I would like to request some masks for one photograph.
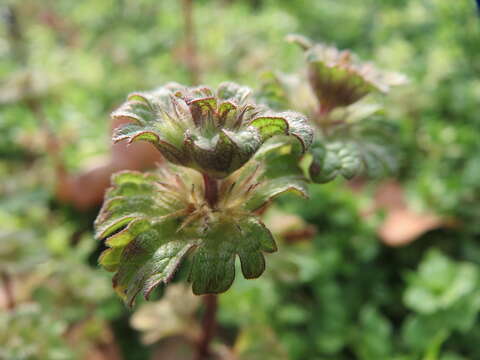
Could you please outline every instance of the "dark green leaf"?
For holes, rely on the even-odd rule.
[[[247,278],[257,278],[265,271],[265,261],[262,252],[276,252],[276,246],[272,236],[268,229],[254,217],[247,217],[235,223],[226,222],[216,225],[206,236],[194,255],[189,278],[192,283],[192,289],[195,294],[214,293],[220,293],[226,291],[231,285],[235,276],[235,257],[239,256],[243,275]]]

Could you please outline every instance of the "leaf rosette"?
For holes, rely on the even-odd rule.
[[[235,272],[235,260],[238,254],[244,278],[258,278],[265,269],[264,253],[274,252],[277,248],[272,235],[255,213],[278,195],[290,191],[306,197],[306,183],[302,177],[296,175],[266,179],[264,167],[254,160],[229,177],[218,181],[218,200],[213,207],[205,201],[205,189],[201,174],[188,168],[163,169],[156,172],[146,173],[127,171],[116,174],[112,180],[113,185],[106,194],[106,200],[95,223],[97,238],[106,239],[107,250],[102,253],[99,263],[108,270],[114,272],[113,283],[118,294],[131,306],[140,291],[148,298],[152,290],[160,284],[169,282],[185,256],[191,254],[189,278],[194,294],[219,293],[226,291],[234,280]]]
[[[316,126],[316,139],[307,152],[311,158],[308,171],[310,179],[315,183],[327,183],[340,176],[348,180],[356,176],[366,176],[370,178],[379,178],[394,173],[398,167],[398,157],[396,153],[397,127],[385,120],[383,111],[380,106],[361,102],[356,103],[344,108],[339,108],[321,117],[316,112],[316,102],[310,90],[300,78],[292,75],[277,74],[269,73],[258,96],[259,100],[269,105],[279,108],[283,106],[296,106],[310,116]],[[298,162],[298,157],[290,156],[287,161],[287,154],[278,153],[266,163],[280,163],[283,168],[290,162]]]
[[[302,166],[314,183],[327,183],[340,176],[348,180],[358,176],[366,176],[370,178],[377,178],[392,174],[398,167],[396,127],[385,121],[384,112],[381,106],[360,100],[373,91],[386,93],[392,86],[402,84],[407,80],[402,74],[385,72],[376,69],[370,64],[363,64],[347,51],[340,51],[332,47],[313,43],[307,38],[297,35],[290,35],[287,39],[300,45],[305,51],[307,65],[306,72],[297,74],[268,73],[264,74],[262,86],[256,94],[258,101],[276,109],[290,107],[307,114],[315,126],[316,134],[315,141],[309,149],[308,156],[303,158],[309,161],[302,161]]]
[[[358,101],[368,94],[377,91],[384,93],[388,92],[391,86],[401,85],[405,83],[406,79],[403,75],[396,73],[382,71],[378,69],[371,63],[364,63],[359,60],[356,55],[347,50],[341,51],[334,47],[319,43],[314,43],[302,36],[298,35],[289,35],[288,40],[298,44],[304,49],[306,61],[308,65],[308,74],[309,82],[316,96],[324,110],[330,110],[335,108],[348,106]]]
[[[298,140],[304,152],[313,141],[313,130],[303,115],[289,111],[276,113],[263,106],[249,102],[250,89],[233,83],[221,83],[216,91],[206,87],[189,88],[176,84],[169,84],[151,92],[129,94],[126,102],[112,113],[112,117],[126,119],[131,122],[115,130],[114,142],[126,140],[130,143],[134,141],[143,140],[153,143],[167,160],[175,164],[192,168],[217,179],[224,178],[238,169],[250,160],[265,141],[276,135],[292,136]]]

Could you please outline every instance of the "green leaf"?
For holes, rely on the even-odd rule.
[[[109,248],[103,252],[99,259],[99,263],[109,271],[115,271],[113,282],[116,290],[131,306],[137,293],[142,290],[147,298],[153,288],[160,283],[169,281],[183,256],[196,242],[182,233],[177,233],[179,222],[173,214],[187,206],[169,187],[169,191],[161,191],[160,185],[163,179],[159,174],[125,171],[115,175],[112,180],[114,186],[106,193],[106,200],[95,222],[96,232],[96,237],[102,239],[107,237],[106,244]]]
[[[140,291],[147,298],[153,289],[160,284],[169,282],[184,257],[190,252],[193,256],[190,276],[193,292],[197,294],[223,292],[229,288],[235,277],[235,258],[239,257],[243,276],[248,279],[259,277],[265,270],[264,253],[274,252],[277,248],[271,233],[251,211],[261,206],[283,192],[294,191],[304,195],[306,191],[305,182],[297,176],[269,180],[263,177],[258,164],[251,164],[233,177],[220,182],[218,208],[206,209],[203,197],[203,184],[195,181],[203,177],[194,171],[177,169],[177,173],[165,172],[154,173],[122,172],[112,178],[113,186],[106,194],[106,200],[95,223],[97,238],[106,239],[107,249],[101,254],[99,262],[106,270],[114,272],[113,283],[118,294],[131,306]]]
[[[262,139],[255,130],[249,128],[242,131],[234,132],[223,130],[216,136],[211,139],[194,137],[187,130],[185,144],[186,150],[190,157],[194,160],[195,164],[193,167],[202,172],[206,172],[212,176],[219,178],[223,178],[227,175],[237,170],[250,160],[262,143]]]
[[[188,106],[193,105],[197,107],[204,113],[211,112],[211,113],[216,110],[217,106],[217,101],[215,97],[206,97],[204,98],[198,98],[188,102]]]
[[[296,112],[289,111],[280,114],[288,121],[289,127],[289,134],[295,137],[300,143],[304,152],[310,147],[313,141],[314,136],[314,132],[312,127],[310,126],[306,117],[301,114]]]
[[[232,132],[227,130],[223,130],[220,135],[221,141],[226,144],[231,144],[234,146],[230,168],[231,171],[237,170],[248,162],[260,147],[262,143],[262,140],[258,132],[251,128],[250,128],[237,132]]]
[[[309,124],[305,116],[299,113],[290,111],[279,113],[274,116],[264,115],[254,118],[250,124],[258,130],[264,141],[275,135],[287,135],[292,136],[298,140],[304,153],[312,143],[314,134],[313,128]]]
[[[255,211],[274,199],[276,197],[287,192],[292,192],[308,199],[308,189],[304,178],[299,176],[287,176],[264,181],[257,187],[251,197],[244,206],[251,211]]]
[[[258,277],[265,271],[265,260],[262,252],[273,252],[277,249],[271,233],[261,222],[254,217],[247,217],[235,223],[227,222],[217,224],[205,237],[202,243],[196,251],[193,257],[189,278],[192,283],[192,289],[195,294],[214,293],[220,293],[226,291],[231,285],[235,276],[235,259],[237,254],[240,259],[241,267],[244,277],[249,279]]]
[[[232,83],[224,83],[219,85],[216,95],[210,88],[177,88],[174,93],[168,85],[153,92],[132,94],[122,106],[112,114],[113,118],[126,120],[130,122],[115,130],[113,138],[115,142],[126,140],[130,143],[141,140],[149,142],[156,146],[165,158],[172,163],[192,168],[218,179],[224,178],[237,170],[252,158],[266,140],[277,135],[294,136],[301,144],[303,151],[311,144],[314,132],[303,115],[294,112],[274,113],[264,106],[247,103],[250,92],[248,88]]]
[[[202,172],[205,172],[218,178],[222,178],[231,171],[230,167],[232,163],[232,158],[235,151],[234,144],[224,141],[224,137],[220,136],[216,136],[212,139],[193,137],[188,131],[186,134],[185,145],[186,151],[193,160],[195,164],[195,168]]]
[[[426,350],[434,348],[444,342],[450,335],[451,331],[447,325],[442,323],[442,319],[439,317],[432,317],[426,318],[417,316],[413,314],[407,317],[402,327],[402,339],[407,347],[417,352],[423,352]]]
[[[130,143],[134,141],[142,140],[151,142],[170,161],[177,164],[187,164],[189,160],[180,147],[184,139],[184,132],[187,127],[194,127],[193,119],[189,109],[184,100],[176,99],[168,86],[165,86],[151,92],[130,94],[125,103],[112,113],[112,119],[119,119],[128,120],[132,123],[122,125],[114,131],[113,139],[115,142],[126,140]]]
[[[301,154],[297,149],[294,144],[286,144],[282,141],[272,142],[264,146],[256,155],[254,158],[264,163],[265,169],[264,176],[270,179],[285,176],[298,176],[303,177],[304,174],[299,165]]]
[[[431,249],[427,254],[420,265],[418,271],[409,275],[408,280],[409,285],[404,295],[404,301],[407,306],[420,313],[427,314],[431,314],[441,310],[452,308],[459,302],[466,297],[472,296],[478,286],[479,276],[479,268],[473,264],[467,263],[457,263],[451,260],[437,250]]]
[[[359,327],[353,338],[353,346],[359,359],[365,360],[376,359],[387,359],[392,351],[393,345],[391,341],[392,333],[392,325],[388,319],[380,313],[380,311],[371,305],[367,305],[362,308],[359,315]]]
[[[237,108],[238,108],[236,104],[230,101],[224,101],[222,102],[221,102],[218,108],[218,115],[220,119],[220,124],[223,125],[230,119],[230,122],[232,118],[236,113]]]
[[[96,237],[103,238],[112,234],[128,224],[136,218],[157,215],[159,216],[167,214],[171,209],[161,205],[152,194],[155,194],[157,190],[154,181],[159,179],[151,174],[144,174],[137,172],[120,172],[115,175],[112,180],[114,185],[106,194],[106,200],[103,205],[99,215],[95,221],[96,233]],[[175,208],[175,204],[171,203],[172,208]]]
[[[327,138],[321,139],[311,147],[312,161],[309,171],[311,179],[317,183],[324,183],[334,180],[338,175],[347,179],[351,179],[356,176],[365,176],[371,178],[380,178],[394,173],[398,167],[398,161],[395,151],[394,129],[385,122],[370,120],[361,123],[342,127]]]
[[[259,132],[262,137],[263,141],[264,141],[273,136],[276,135],[288,134],[288,123],[285,119],[281,117],[267,116],[261,116],[253,119],[250,125],[256,128]]]
[[[129,223],[129,224],[126,228],[107,239],[106,243],[110,248],[102,253],[99,259],[99,263],[109,271],[116,271],[120,262],[121,255],[124,248],[141,233],[146,231],[151,226],[147,219],[135,219]]]
[[[338,157],[335,152],[329,151],[322,145],[318,145],[313,147],[311,153],[313,157],[312,162],[309,169],[309,173],[312,180],[316,183],[326,183],[332,181],[338,174],[341,167],[341,163]]]
[[[195,245],[195,241],[177,232],[178,228],[178,222],[174,219],[168,219],[157,222],[152,222],[146,231],[138,233],[133,240],[128,243],[123,250],[120,257],[118,267],[113,279],[113,283],[116,290],[131,307],[137,294],[141,291],[147,299],[153,289],[161,283],[165,283],[169,282],[184,256]]]

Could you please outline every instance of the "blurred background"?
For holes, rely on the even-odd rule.
[[[402,157],[398,177],[369,183],[340,181],[313,187],[310,203],[286,196],[266,217],[279,240],[279,251],[267,257],[267,272],[254,282],[238,276],[230,290],[219,297],[219,326],[214,345],[216,359],[426,360],[480,360],[480,47],[479,18],[474,0],[200,0],[196,1],[138,0],[2,0],[0,12],[0,359],[92,359],[96,360],[191,359],[202,310],[200,302],[184,284],[185,272],[180,270],[171,286],[156,291],[154,302],[139,301],[131,312],[111,290],[111,275],[96,266],[101,247],[93,238],[92,225],[112,173],[123,168],[146,169],[162,161],[149,145],[111,146],[109,113],[132,91],[149,89],[169,81],[215,85],[227,79],[258,88],[263,72],[272,70],[295,74],[304,66],[302,51],[284,41],[286,34],[294,32],[353,51],[382,68],[405,73],[411,81],[385,98],[386,114],[397,127]]]

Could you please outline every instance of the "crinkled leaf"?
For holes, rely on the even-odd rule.
[[[160,139],[157,129],[147,126],[143,127],[135,124],[127,124],[117,129],[116,129],[113,135],[113,141],[118,142],[127,139],[129,144],[135,141],[147,141],[153,144],[162,154],[169,161],[176,164],[188,164],[189,158],[181,151],[176,147],[169,143]]]
[[[110,271],[116,272],[113,278],[113,285],[118,294],[131,306],[137,294],[141,291],[147,299],[152,290],[161,283],[166,283],[170,281],[181,261],[190,249],[196,245],[196,240],[192,239],[177,231],[179,225],[177,219],[161,219],[157,221],[139,219],[131,222],[127,228],[107,239],[107,244],[110,248],[103,252],[99,260],[100,264]]]
[[[114,142],[126,140],[130,143],[141,140],[151,142],[164,156],[170,162],[195,169],[218,179],[224,178],[238,169],[251,159],[266,140],[276,135],[291,136],[298,139],[304,151],[312,143],[313,131],[303,115],[293,112],[273,113],[268,108],[246,102],[251,90],[233,83],[224,83],[219,85],[216,95],[210,88],[180,88],[164,87],[152,92],[131,94],[122,106],[112,114],[112,118],[118,118],[130,121],[114,131]]]
[[[123,297],[127,303],[131,306],[137,294],[141,291],[147,299],[150,293],[158,284],[169,282],[182,259],[191,248],[195,245],[195,241],[177,232],[178,228],[178,222],[174,219],[168,219],[155,222],[151,222],[149,227],[135,236],[122,251],[113,280],[114,287],[119,295]]]
[[[281,117],[271,116],[262,116],[254,119],[250,124],[252,126],[256,128],[259,132],[262,137],[263,141],[264,141],[271,137],[275,135],[284,135],[288,134],[288,123],[285,119]]]
[[[208,173],[217,178],[223,178],[241,167],[250,160],[262,143],[262,139],[255,130],[249,128],[243,131],[235,132],[223,130],[218,135],[211,139],[201,138],[196,138],[187,134],[185,142],[187,152],[194,161],[194,167],[200,171]]]
[[[183,100],[174,98],[168,87],[163,87],[148,93],[139,93],[131,94],[125,103],[112,113],[112,118],[117,119],[128,119],[131,123],[125,124],[116,129],[113,136],[114,142],[126,140],[130,143],[141,140],[148,141],[155,145],[160,152],[170,161],[177,164],[187,164],[189,160],[179,146],[183,143],[184,137],[184,130],[189,126],[193,127],[194,125],[192,117],[188,107]]]
[[[185,147],[189,155],[194,161],[196,169],[210,174],[216,177],[221,178],[228,174],[234,150],[233,146],[224,142],[217,135],[214,139],[198,138],[191,136],[188,133],[185,141]]]
[[[347,68],[337,67],[332,66],[320,60],[317,60],[316,55],[307,52],[307,60],[309,63],[309,77],[310,83],[316,95],[320,102],[332,108],[338,106],[347,106],[354,103],[362,98],[369,93],[376,90],[377,87],[360,74],[353,72]]]
[[[249,124],[258,130],[264,141],[275,135],[288,135],[293,136],[298,140],[302,147],[303,152],[306,151],[313,141],[314,131],[305,116],[299,113],[291,111],[279,113],[274,116],[266,115],[259,116]]]
[[[131,221],[127,227],[113,236],[109,237],[106,243],[110,248],[102,253],[99,259],[99,263],[109,271],[116,271],[120,262],[121,255],[125,246],[129,244],[136,236],[145,231],[151,226],[147,219],[137,219],[132,221]]]
[[[210,96],[210,97],[201,98],[195,99],[188,103],[188,105],[193,105],[198,106],[201,110],[202,112],[206,112],[210,111],[210,112],[214,111],[217,107],[217,101],[215,97]]]
[[[311,147],[312,161],[309,171],[311,179],[317,183],[325,183],[333,180],[338,176],[342,176],[346,179],[350,179],[356,176],[366,176],[370,178],[379,178],[394,173],[398,166],[398,160],[395,154],[395,141],[392,129],[385,123],[373,121],[369,121],[364,123],[362,122],[347,131],[337,133],[332,135],[325,144],[317,143]]]
[[[137,172],[120,172],[113,177],[112,182],[114,185],[107,193],[100,213],[95,222],[96,230],[96,237],[103,238],[110,235],[127,225],[136,218],[158,215],[159,216],[167,214],[171,207],[175,208],[174,201],[168,205],[156,200],[155,195],[156,190],[155,181],[159,181],[153,174],[144,174]]]
[[[220,141],[225,144],[233,144],[232,153],[232,157],[229,171],[232,172],[238,169],[251,159],[262,144],[262,140],[258,132],[250,128],[244,130],[239,132],[232,132],[224,129],[220,135]]]
[[[115,271],[113,282],[114,287],[118,294],[131,306],[137,294],[141,291],[147,299],[150,293],[158,284],[169,282],[184,256],[197,242],[177,231],[179,225],[176,219],[161,218],[157,221],[138,218],[129,223],[125,229],[108,238],[106,243],[109,247],[101,256],[99,260],[100,264],[110,271]]]
[[[235,257],[239,256],[243,275],[247,278],[258,278],[265,269],[265,261],[262,252],[276,252],[276,245],[270,232],[260,221],[253,217],[247,217],[235,223],[227,222],[218,224],[210,231],[194,254],[189,278],[192,283],[192,289],[195,294],[214,293],[220,293],[226,291],[231,285],[235,276]]]
[[[312,162],[309,169],[309,173],[312,180],[316,183],[326,183],[333,180],[338,174],[341,167],[341,163],[338,157],[335,152],[329,151],[322,145],[314,146],[311,150],[312,157]]]
[[[291,111],[280,113],[285,118],[289,125],[289,134],[295,137],[300,143],[304,152],[310,147],[313,141],[314,136],[314,132],[313,128],[309,124],[307,118],[303,115],[299,113]]]
[[[393,74],[376,69],[372,64],[359,61],[357,57],[347,50],[342,51],[330,46],[319,43],[314,43],[309,39],[300,35],[291,35],[286,39],[297,44],[305,51],[305,56],[308,67],[308,76],[310,85],[322,107],[330,110],[339,107],[349,106],[362,98],[369,93],[374,91],[387,92],[391,86],[400,85],[406,83],[406,78],[399,74]]]
[[[113,186],[106,194],[106,200],[95,223],[97,238],[106,239],[107,248],[100,257],[99,262],[106,270],[114,272],[113,281],[114,287],[120,296],[131,306],[136,296],[141,291],[146,298],[158,284],[169,282],[184,256],[191,251],[193,255],[190,277],[195,294],[223,292],[228,289],[234,279],[235,273],[235,257],[239,256],[243,275],[247,278],[255,278],[261,275],[266,267],[263,252],[276,252],[276,245],[270,232],[257,218],[248,212],[283,192],[290,190],[306,192],[297,178],[268,180],[257,180],[254,175],[258,172],[247,172],[231,182],[241,187],[237,189],[229,184],[222,191],[230,191],[231,199],[224,206],[235,203],[239,211],[233,216],[221,212],[202,215],[204,218],[188,218],[196,205],[200,210],[203,204],[192,202],[194,198],[200,199],[198,194],[189,194],[189,189],[194,189],[193,183],[183,183],[181,179],[191,179],[185,174],[181,177],[168,173],[143,174],[138,172],[127,171],[118,174],[112,178]],[[253,193],[249,190],[253,187],[258,187]]]
[[[230,101],[225,101],[220,104],[218,108],[219,123],[222,127],[223,126],[228,122],[230,123],[234,121],[233,119],[236,114],[237,106],[236,104]]]
[[[143,174],[138,172],[126,171],[115,175],[112,180],[113,186],[106,194],[106,200],[95,222],[96,238],[107,238],[106,244],[109,248],[103,252],[99,260],[100,264],[110,271],[115,271],[114,280],[114,285],[118,293],[130,304],[141,289],[147,297],[152,288],[161,282],[168,282],[180,260],[193,245],[194,241],[176,233],[179,225],[177,221],[166,216],[180,210],[184,205],[175,196],[168,193],[159,191],[159,184],[163,179],[156,174]]]

